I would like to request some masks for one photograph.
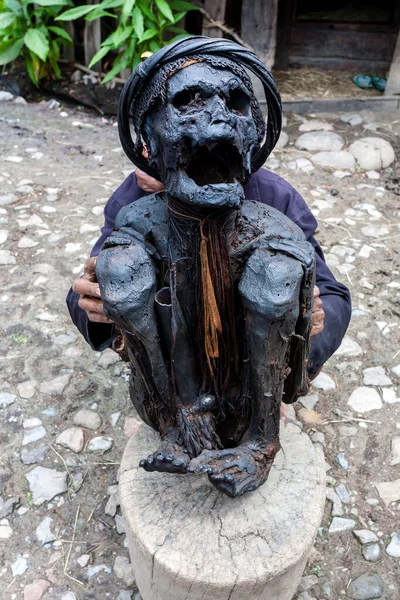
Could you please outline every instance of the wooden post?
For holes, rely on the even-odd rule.
[[[269,69],[274,65],[277,33],[278,0],[243,0],[242,4],[241,27],[241,38],[251,46]]]
[[[400,32],[399,32],[396,45],[393,56],[388,78],[386,87],[385,91],[385,95],[391,95],[400,94]]]
[[[85,26],[84,35],[84,46],[85,60],[85,64],[87,67],[95,54],[100,49],[101,41],[101,30],[100,19],[93,20],[95,21],[86,22]],[[99,72],[101,72],[101,61],[92,66],[92,70]],[[99,0],[86,0],[86,4],[97,4]]]
[[[75,46],[73,45],[71,46],[64,46],[63,49],[63,58],[68,61],[70,62],[74,62],[75,60]],[[64,22],[63,26],[66,32],[69,34],[73,41],[74,41],[74,26],[73,22],[69,21],[65,22]]]
[[[204,0],[204,8],[210,15],[215,21],[219,21],[224,22],[225,16],[226,6],[227,0]],[[222,30],[216,27],[206,27],[207,21],[205,17],[203,17],[203,35],[211,37],[216,37],[220,38],[224,36]]]

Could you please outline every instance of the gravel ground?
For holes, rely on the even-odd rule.
[[[130,567],[116,489],[119,463],[127,438],[135,429],[136,419],[128,397],[127,368],[112,352],[94,353],[74,329],[65,306],[65,295],[73,279],[78,276],[101,227],[104,201],[132,169],[121,150],[114,122],[49,104],[27,105],[0,103],[0,252],[2,331],[0,390],[0,597],[5,599],[44,600],[139,600]],[[384,170],[370,147],[353,147],[353,141],[372,136],[391,142],[395,150],[399,126],[398,115],[365,113],[350,116],[331,114],[312,119],[289,114],[280,146],[266,165],[290,181],[302,193],[319,221],[318,238],[337,277],[349,285],[353,298],[353,319],[342,347],[326,365],[310,394],[295,406],[299,424],[325,449],[328,481],[326,512],[297,599],[339,598],[400,600],[400,362],[399,339],[400,295],[400,217],[398,196],[385,185],[395,178],[396,162]],[[384,167],[392,149],[384,144],[377,151]],[[319,156],[337,143],[337,155]],[[317,136],[306,131],[321,128]],[[317,166],[329,162],[334,168]]]

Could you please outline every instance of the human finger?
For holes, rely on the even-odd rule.
[[[103,303],[99,300],[94,299],[86,296],[81,296],[78,301],[78,304],[80,308],[87,312],[91,312],[104,313],[103,307]]]
[[[319,296],[314,299],[314,300],[312,312],[314,313],[320,310],[323,310],[323,302]]]
[[[311,337],[313,337],[318,334],[322,332],[324,328],[324,322],[325,314],[323,310],[324,309],[321,309],[314,313],[313,313],[311,321],[312,322]]]
[[[89,321],[93,322],[98,323],[112,324],[113,322],[104,315],[104,314],[96,312],[88,311],[87,314]]]
[[[92,282],[85,278],[81,278],[74,281],[72,285],[73,291],[81,295],[96,298],[101,298],[100,287],[98,283]]]
[[[90,278],[92,281],[96,281],[96,273],[95,269],[97,260],[97,257],[88,257],[85,262],[84,267],[84,275],[86,278]]]
[[[163,184],[154,178],[137,168],[135,172],[139,187],[145,191],[150,193],[154,193],[165,189]]]
[[[320,290],[318,286],[316,285],[315,284],[313,291],[313,295],[314,299],[320,296]]]

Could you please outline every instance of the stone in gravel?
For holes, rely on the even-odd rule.
[[[39,448],[35,448],[31,450],[25,450],[21,452],[21,459],[23,464],[27,465],[34,464],[38,462],[41,462],[48,452],[50,448],[47,446],[40,446]]]
[[[366,176],[371,180],[376,180],[380,179],[380,175],[377,171],[371,170],[366,172]]]
[[[80,228],[80,234],[97,232],[99,231],[99,227],[100,226],[96,225],[85,223]]]
[[[342,502],[346,504],[350,503],[351,498],[349,493],[347,489],[344,484],[338,484],[335,490]]]
[[[119,412],[112,413],[110,416],[110,422],[112,427],[114,427],[116,426],[121,415],[121,411],[117,411]]]
[[[35,387],[37,383],[35,380],[29,380],[18,384],[18,393],[20,397],[25,399],[29,399],[33,397],[35,393]]]
[[[389,482],[382,482],[374,484],[377,489],[380,496],[385,503],[387,505],[393,502],[400,500],[400,479]]]
[[[395,466],[399,464],[400,464],[400,437],[396,437],[392,439],[391,446],[391,455],[390,466]]]
[[[355,113],[346,113],[340,117],[341,121],[350,124],[351,126],[355,126],[361,124],[363,120],[361,116],[359,114]]]
[[[340,170],[338,170],[333,173],[333,174],[336,178],[341,179],[345,178],[346,177],[352,176],[352,173],[348,171]]]
[[[9,520],[5,518],[0,520],[0,539],[9,539],[12,535],[12,530],[9,524]]]
[[[79,566],[83,568],[86,567],[90,559],[90,555],[89,554],[85,554],[76,559]]]
[[[47,589],[51,583],[43,579],[35,579],[34,582],[28,585],[24,589],[24,600],[40,600]]]
[[[400,558],[400,534],[396,532],[395,532],[391,534],[391,540],[387,547],[386,546],[386,551],[389,556],[396,558]]]
[[[391,368],[391,370],[396,376],[400,378],[400,364],[397,365]]]
[[[17,245],[19,247],[17,248],[26,249],[31,248],[36,246],[40,243],[27,236],[23,236],[19,241]]]
[[[371,562],[377,562],[382,556],[380,545],[377,543],[373,544],[371,544],[363,547],[362,549],[362,553],[365,560]]]
[[[116,577],[123,580],[128,586],[132,586],[135,584],[135,580],[133,574],[132,566],[128,558],[124,556],[117,556],[115,560],[114,566],[114,570]]]
[[[369,505],[374,506],[378,506],[380,502],[380,500],[376,498],[367,498],[366,501]]]
[[[14,255],[9,251],[5,250],[0,250],[0,265],[3,266],[11,265],[16,264],[16,259]]]
[[[392,404],[400,402],[400,397],[397,397],[395,388],[385,388],[387,387],[383,388],[382,393],[383,400],[385,403]]]
[[[57,539],[55,535],[51,530],[51,524],[53,521],[52,517],[46,516],[39,524],[36,529],[36,537],[42,546],[46,544],[54,541]]]
[[[338,517],[334,517],[328,530],[330,534],[343,532],[351,530],[356,526],[356,522],[352,519]]]
[[[329,375],[324,372],[321,372],[312,382],[312,386],[326,391],[331,390],[336,388],[335,382],[333,380]]]
[[[314,154],[311,158],[312,162],[322,167],[326,167],[336,169],[352,169],[355,165],[355,160],[353,156],[349,152],[345,151],[325,151]]]
[[[41,211],[47,214],[53,213],[57,211],[57,209],[53,206],[44,205],[41,207]]]
[[[45,428],[41,425],[40,426],[29,429],[25,431],[22,442],[22,446],[25,446],[44,438],[46,436],[46,432]]]
[[[116,599],[117,600],[132,600],[132,592],[125,590],[120,590],[120,591]]]
[[[42,228],[48,229],[48,225],[42,220],[40,216],[34,214],[27,218],[17,219],[17,222],[20,228],[23,229],[30,227],[32,227],[36,229],[38,226]]]
[[[94,438],[88,443],[87,448],[87,452],[97,454],[102,454],[110,450],[113,444],[113,439],[109,437],[98,436]]]
[[[60,599],[61,600],[77,600],[77,599],[76,595],[72,592],[67,592],[67,593],[63,595]]]
[[[275,150],[278,149],[283,148],[287,145],[289,141],[289,137],[287,133],[285,131],[281,131],[281,133],[277,143],[275,146]]]
[[[103,214],[104,210],[105,209],[101,206],[94,206],[92,209],[92,214],[96,215],[94,216],[99,216]]]
[[[339,428],[339,432],[341,436],[346,437],[353,437],[357,435],[358,431],[357,427],[353,426],[350,426],[344,425]]]
[[[87,409],[82,409],[75,415],[73,420],[75,425],[83,427],[88,429],[95,430],[100,429],[102,422],[101,418],[99,414],[91,410]]]
[[[68,253],[72,253],[78,251],[82,248],[82,244],[80,243],[76,243],[70,242],[65,245],[65,252]]]
[[[65,356],[67,356],[71,358],[78,358],[83,355],[83,351],[81,348],[75,347],[69,347],[65,352]]]
[[[325,436],[322,432],[318,431],[313,434],[312,433],[311,439],[314,444],[320,443],[324,448],[326,446],[325,437]]]
[[[34,417],[30,418],[24,419],[23,424],[24,429],[31,429],[36,428],[42,425],[42,421],[38,418],[37,417]]]
[[[116,515],[115,518],[117,533],[121,535],[125,533],[126,533],[125,525],[123,517],[120,515]]]
[[[55,322],[58,318],[59,317],[55,314],[51,314],[50,312],[46,311],[41,311],[36,316],[37,319],[42,321],[49,322]]]
[[[16,395],[8,392],[1,392],[0,395],[0,406],[1,408],[5,408],[10,405],[14,403],[16,399]]]
[[[69,383],[72,377],[72,373],[67,373],[51,380],[45,381],[40,384],[40,391],[44,394],[62,394],[65,389]]]
[[[7,102],[13,100],[14,96],[10,92],[1,90],[0,93],[0,102]]]
[[[9,498],[5,501],[0,496],[0,519],[2,519],[8,516],[13,513],[15,506],[17,506],[20,502],[20,497],[17,496]]]
[[[29,483],[30,490],[32,493],[32,499],[34,504],[39,505],[54,498],[57,495],[67,491],[67,473],[38,466],[25,475]]]
[[[386,374],[385,370],[381,365],[376,367],[371,367],[363,370],[363,381],[365,385],[383,386],[392,385],[390,378]]]
[[[316,119],[309,119],[311,120],[306,120],[299,126],[299,131],[303,132],[322,131],[333,131],[333,125],[325,121],[320,120]]]
[[[351,582],[347,590],[347,596],[354,600],[374,600],[382,598],[384,590],[383,582],[380,576],[376,574],[372,574],[364,573]]]
[[[329,487],[327,490],[326,496],[328,500],[332,503],[332,508],[331,513],[332,517],[341,517],[345,514],[344,513],[343,507],[340,499],[334,489]]]
[[[340,453],[335,456],[335,459],[338,465],[342,468],[347,471],[350,469],[350,466],[346,458],[345,457],[344,453]]]
[[[20,185],[16,188],[16,192],[20,195],[22,195],[22,196],[31,194],[34,192],[34,188],[30,185]]]
[[[344,144],[344,139],[337,133],[326,131],[317,131],[313,132],[305,133],[298,138],[295,143],[296,148],[312,152],[325,151],[340,151]]]
[[[379,540],[375,533],[371,531],[366,529],[361,529],[363,530],[353,530],[353,534],[362,545],[378,542]]]
[[[65,430],[58,436],[55,443],[66,448],[67,448],[76,453],[78,453],[82,451],[84,444],[84,433],[82,429],[78,427],[70,427]]]
[[[315,575],[307,575],[309,576],[304,576],[302,577],[297,591],[301,593],[302,592],[307,591],[313,587],[318,584],[318,577]]]
[[[16,195],[12,194],[8,194],[6,195],[1,195],[0,198],[0,206],[5,206],[13,203],[17,201],[18,199],[18,197]]]
[[[349,356],[357,356],[363,353],[361,346],[354,340],[348,336],[345,336],[341,344],[334,354],[334,356],[340,356],[344,355]]]
[[[4,229],[1,229],[0,232],[0,245],[1,245],[7,241],[8,235],[8,231]]]
[[[109,574],[111,573],[111,569],[104,564],[100,565],[90,566],[88,568],[88,578],[90,579],[102,571]]]
[[[371,388],[363,387],[359,387],[353,391],[348,401],[348,405],[356,412],[361,413],[367,412],[373,410],[382,409],[382,402],[381,398],[379,394],[375,389]]]
[[[312,164],[308,159],[303,158],[299,158],[294,161],[287,163],[288,168],[292,169],[293,170],[298,170],[298,169],[306,173],[310,172],[314,170],[314,166]]]
[[[299,398],[299,402],[308,410],[314,410],[315,407],[318,402],[319,399],[318,394],[308,394],[305,396],[303,396]]]
[[[349,148],[349,152],[356,158],[361,168],[366,171],[375,170],[379,170],[387,167],[395,161],[395,153],[390,143],[383,139],[378,137],[365,137],[367,138],[362,138],[352,143]]]
[[[11,564],[11,570],[14,578],[16,576],[22,575],[25,573],[28,568],[28,564],[26,559],[22,555],[18,555],[17,559]]]
[[[110,495],[110,496],[105,507],[105,514],[109,515],[109,516],[113,517],[116,515],[118,504],[119,506],[119,497],[117,493],[114,493]]]
[[[120,357],[117,353],[110,349],[107,349],[102,352],[101,356],[98,361],[98,365],[103,368],[105,369],[111,366],[120,361]]]

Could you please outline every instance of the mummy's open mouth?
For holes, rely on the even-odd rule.
[[[222,142],[218,142],[212,148],[202,146],[192,149],[190,161],[184,165],[184,169],[188,177],[194,181],[199,186],[203,186],[209,184],[215,184],[240,182],[244,180],[243,174],[242,158],[237,148],[230,143]]]

